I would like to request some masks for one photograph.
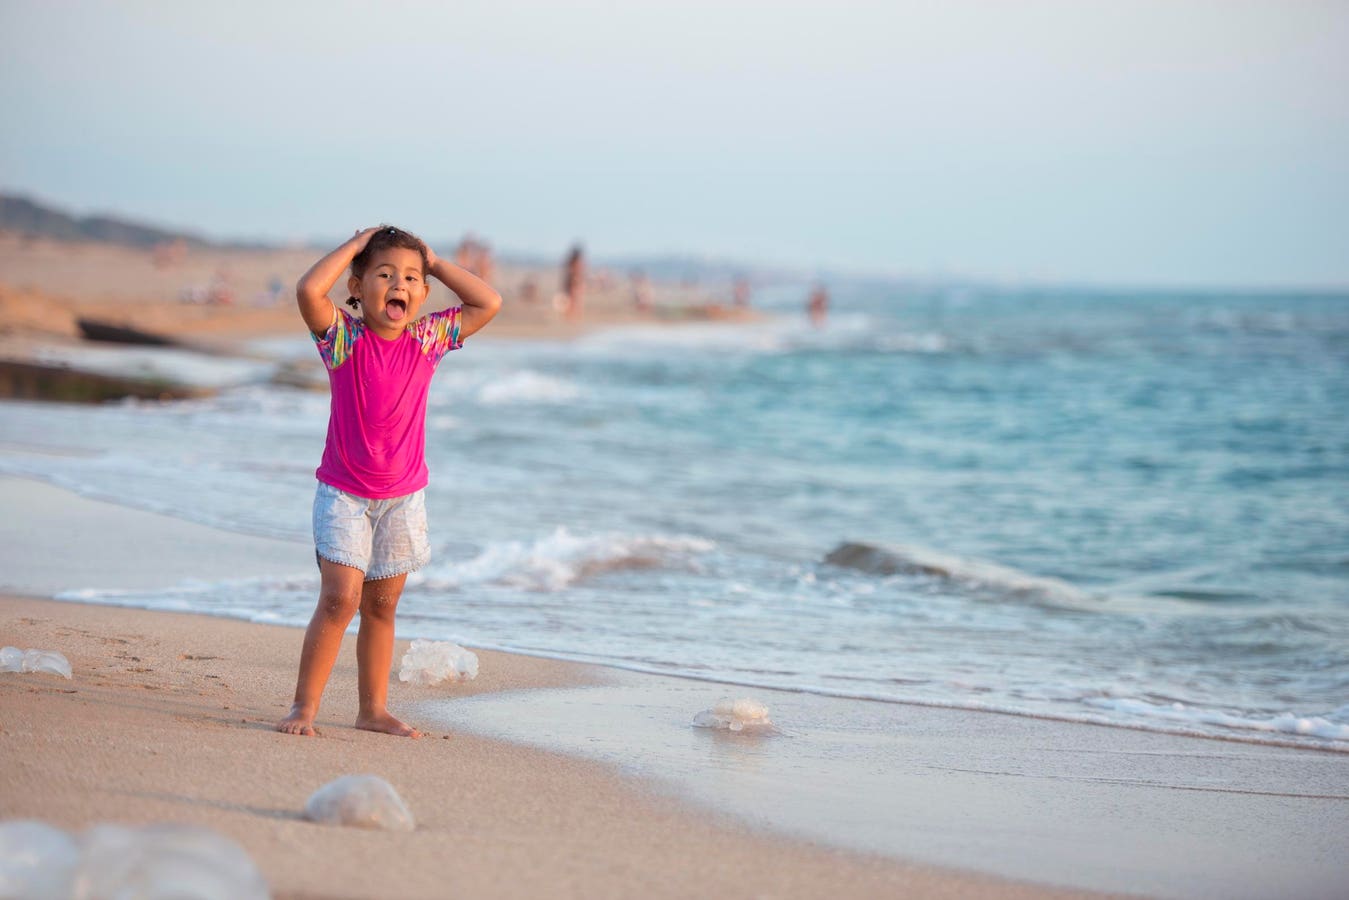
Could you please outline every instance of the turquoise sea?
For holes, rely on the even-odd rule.
[[[432,390],[428,428],[434,563],[411,580],[400,610],[400,633],[748,685],[1039,716],[1349,751],[1349,295],[1024,289],[837,282],[826,327],[806,323],[800,284],[759,290],[763,322],[622,329],[567,343],[474,341],[445,359]],[[317,360],[297,320],[296,339],[258,344],[266,360],[230,363],[228,388],[210,400],[83,407],[0,402],[0,472],[45,479],[86,494],[238,531],[296,540],[296,572],[285,580],[250,576],[139,593],[86,584],[66,597],[303,624],[312,609],[318,580],[308,542],[309,506],[328,413],[326,395],[265,383],[278,360]],[[108,365],[178,368],[221,366],[145,350]]]

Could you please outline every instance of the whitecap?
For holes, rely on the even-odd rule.
[[[1323,716],[1303,716],[1290,713],[1264,718],[1236,715],[1217,710],[1190,706],[1183,703],[1158,704],[1131,698],[1088,698],[1083,701],[1085,705],[1131,716],[1195,725],[1211,725],[1240,730],[1298,735],[1338,741],[1349,741],[1349,725]]]
[[[428,570],[418,584],[433,588],[458,588],[468,584],[495,583],[537,591],[550,592],[564,589],[580,580],[607,572],[628,569],[648,569],[676,566],[689,567],[694,556],[710,551],[715,546],[712,541],[690,536],[600,534],[589,536],[574,535],[564,527],[559,527],[552,534],[534,541],[507,541],[488,544],[474,559]]]
[[[488,405],[529,404],[553,404],[570,402],[580,396],[580,389],[573,383],[563,379],[529,370],[521,370],[487,382],[478,389],[478,401]]]

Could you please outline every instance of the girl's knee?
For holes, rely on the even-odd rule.
[[[382,586],[378,580],[366,584],[360,603],[361,616],[385,620],[392,620],[395,614],[397,605],[401,595],[401,591],[392,585]]]
[[[318,608],[320,613],[332,619],[350,619],[361,605],[361,595],[359,591],[337,588],[324,587],[320,592]]]

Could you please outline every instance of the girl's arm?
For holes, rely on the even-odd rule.
[[[363,250],[378,228],[370,228],[358,232],[350,239],[315,263],[296,284],[297,299],[301,315],[311,332],[320,335],[324,334],[334,321],[335,309],[327,294],[350,265],[354,257]]]
[[[436,256],[428,245],[427,252],[430,273],[448,287],[462,302],[459,329],[460,341],[468,337],[486,325],[498,312],[502,303],[500,295],[486,282],[464,269]]]

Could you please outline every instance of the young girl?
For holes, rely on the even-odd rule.
[[[424,501],[428,472],[424,459],[426,403],[431,376],[442,357],[489,322],[500,308],[501,298],[487,283],[437,256],[415,235],[385,225],[360,232],[320,260],[298,282],[299,309],[328,370],[332,394],[329,426],[312,515],[321,580],[319,602],[305,634],[293,706],[276,729],[293,734],[314,735],[314,717],[348,624],[358,608],[361,616],[357,645],[359,692],[358,728],[418,738],[418,732],[389,713],[386,704],[394,637],[394,613],[408,574],[426,564],[430,556]],[[463,305],[417,318],[429,292],[428,273],[449,286]],[[349,265],[349,304],[362,310],[362,318],[352,317],[329,301],[327,294]]]

